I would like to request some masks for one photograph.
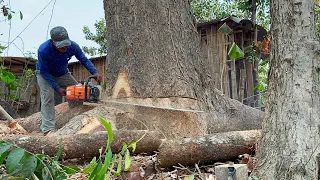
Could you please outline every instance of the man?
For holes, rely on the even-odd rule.
[[[36,67],[36,71],[38,84],[40,88],[41,106],[41,114],[42,122],[40,128],[42,132],[46,135],[51,132],[55,130],[55,105],[54,98],[55,91],[62,96],[66,96],[66,86],[76,85],[78,83],[71,74],[68,69],[68,62],[74,55],[80,62],[92,75],[96,76],[98,82],[101,82],[102,77],[98,74],[97,70],[92,63],[83,53],[79,45],[73,41],[70,40],[67,31],[64,27],[58,26],[51,29],[50,33],[51,39],[41,44],[38,50],[38,61]]]

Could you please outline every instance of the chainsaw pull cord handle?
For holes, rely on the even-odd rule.
[[[92,79],[95,79],[93,80],[97,81],[97,77],[95,76],[89,76],[85,82],[85,97],[84,101],[87,101],[87,95],[88,89],[87,91],[89,81]],[[97,83],[100,85],[100,82]]]

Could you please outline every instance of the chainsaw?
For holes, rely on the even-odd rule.
[[[97,85],[91,82],[91,79],[97,80],[98,79],[94,76],[90,76],[85,80],[87,81],[77,84],[78,85],[68,86],[66,89],[66,99],[71,100],[81,101],[93,103],[97,103],[101,98],[101,91],[102,89],[99,82],[98,85]]]

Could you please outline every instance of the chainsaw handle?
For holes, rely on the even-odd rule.
[[[93,79],[98,82],[99,86],[100,84],[101,83],[97,81],[97,77],[93,75],[91,76],[89,76],[86,81],[86,84],[88,84],[91,79]]]

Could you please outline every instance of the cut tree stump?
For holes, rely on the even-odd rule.
[[[63,148],[62,157],[63,159],[82,158],[90,158],[99,155],[99,149],[105,147],[107,143],[107,132],[99,132],[101,133],[85,134],[66,135],[60,136],[24,136],[6,137],[1,140],[3,140],[16,145],[30,152],[35,154],[39,153],[43,153],[52,157],[58,152],[60,141],[61,140]],[[156,151],[162,142],[162,137],[159,133],[151,131],[113,131],[114,135],[114,140],[111,146],[113,153],[121,152],[122,147],[122,143],[125,142],[129,145],[131,142],[136,141],[142,137],[143,139],[137,143],[137,147],[135,153],[151,152]]]
[[[68,123],[57,131],[56,133],[61,135],[81,133],[89,133],[99,131],[105,131],[105,130],[99,121],[100,117],[104,118],[106,121],[111,122],[113,131],[117,129],[114,125],[116,120],[116,114],[124,112],[120,110],[115,108],[98,105],[93,104],[92,109],[76,116],[70,119]],[[92,105],[87,105],[90,106]]]
[[[159,165],[163,167],[169,167],[180,164],[187,165],[193,165],[196,163],[200,163],[219,160],[225,160],[235,158],[242,154],[249,154],[253,152],[256,144],[260,136],[261,130],[251,130],[249,131],[238,131],[212,134],[200,137],[194,138],[187,138],[172,140],[165,141],[159,148],[159,152],[158,156]]]

